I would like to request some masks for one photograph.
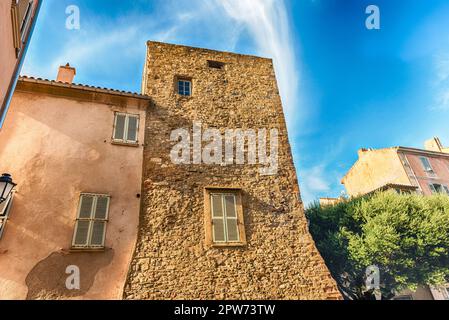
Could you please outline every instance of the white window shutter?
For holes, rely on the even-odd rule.
[[[226,222],[227,236],[227,240],[230,242],[235,242],[239,241],[239,233],[238,228],[237,211],[235,197],[234,195],[226,195],[224,196],[225,202]]]
[[[82,195],[80,200],[80,204],[78,218],[83,219],[87,219],[91,218],[94,201],[94,197],[89,195]]]
[[[102,220],[106,220],[107,218],[108,211],[109,199],[108,197],[104,197],[98,196],[100,197],[97,197],[95,212],[94,218],[97,219]]]
[[[137,140],[138,121],[138,117],[134,116],[129,116],[128,119],[128,126],[127,137],[127,141],[132,142],[136,142]]]
[[[214,242],[226,242],[225,230],[224,215],[223,209],[222,196],[214,194],[215,195],[211,195],[211,202],[212,220],[213,234],[213,238]]]
[[[122,114],[116,114],[115,124],[114,133],[114,139],[119,140],[125,140],[125,130],[126,116]]]
[[[437,191],[434,185],[433,184],[429,184],[429,186],[431,190],[432,193],[435,194],[437,193]]]
[[[90,225],[90,221],[86,220],[78,220],[76,224],[74,240],[74,245],[77,246],[84,246],[88,245],[88,238]]]
[[[106,227],[106,222],[104,221],[94,221],[93,224],[92,228],[90,245],[93,246],[104,246],[104,239]]]

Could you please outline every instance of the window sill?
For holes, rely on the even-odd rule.
[[[247,246],[247,244],[245,243],[213,243],[212,242],[211,247],[216,248],[242,248]]]
[[[176,93],[177,98],[180,99],[185,100],[189,100],[193,98],[193,96],[191,95],[182,95],[178,93]]]
[[[70,252],[68,253],[78,253],[82,252],[91,253],[99,253],[107,251],[105,247],[101,248],[84,248],[80,247],[80,248],[75,247],[71,247],[68,251]]]
[[[138,142],[134,143],[129,143],[125,142],[117,141],[112,140],[111,143],[113,145],[121,146],[134,147],[140,147],[140,144]]]

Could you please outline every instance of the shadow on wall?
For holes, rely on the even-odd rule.
[[[88,292],[92,286],[96,275],[100,269],[110,264],[114,255],[114,250],[110,249],[103,252],[80,252],[76,253],[55,252],[40,262],[31,270],[26,279],[26,284],[28,288],[27,300],[44,300],[51,299],[51,300],[72,298],[82,296]],[[66,288],[66,279],[71,275],[66,273],[66,268],[71,265],[79,267],[80,271],[80,290],[70,290]]]

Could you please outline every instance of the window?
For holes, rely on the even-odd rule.
[[[115,116],[113,137],[113,141],[116,142],[128,144],[138,144],[139,115],[126,114],[122,113],[116,113]]]
[[[13,0],[11,11],[12,17],[13,31],[14,45],[18,52],[20,52],[22,45],[26,40],[26,37],[31,24],[31,20],[33,8],[34,0]]]
[[[444,193],[445,193],[449,195],[449,188],[447,186],[439,184],[429,184],[430,189],[433,194]]]
[[[5,229],[9,214],[12,204],[12,202],[14,194],[10,194],[10,195],[4,202],[0,204],[0,239],[1,239]]]
[[[178,79],[178,94],[184,96],[191,96],[192,94],[192,83],[190,80],[182,79]]]
[[[429,176],[435,176],[435,172],[434,172],[429,160],[427,157],[420,157],[421,162],[424,170]]]
[[[205,207],[206,223],[206,243],[216,246],[241,246],[246,244],[246,239],[244,227],[242,204],[240,191],[234,189],[230,190],[212,189],[213,190],[208,189],[206,192],[206,203]]]
[[[225,64],[221,62],[208,60],[208,66],[209,68],[218,69],[222,69],[220,70],[224,69]]]
[[[104,246],[109,207],[110,197],[106,195],[85,194],[81,194],[75,228],[72,243],[72,248],[96,249],[103,248]]]

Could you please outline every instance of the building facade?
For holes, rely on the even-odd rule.
[[[397,147],[377,150],[367,149],[363,149],[359,150],[359,158],[342,180],[348,194],[353,197],[367,194],[379,189],[384,189],[386,187],[400,191],[416,191],[425,195],[429,195],[440,192],[449,194],[449,149],[442,146],[441,141],[437,138],[433,138],[425,142],[425,149],[420,149],[401,147]]]
[[[0,4],[0,75],[0,128],[2,127],[16,83],[25,55],[42,0],[2,0]]]
[[[149,98],[141,95],[79,85],[71,83],[76,71],[68,65],[60,69],[57,81],[40,80],[24,77],[19,80],[5,125],[0,134],[0,161],[3,170],[10,173],[17,184],[14,196],[0,207],[0,299],[120,299],[136,239],[139,218],[145,120],[146,111],[149,105]],[[78,290],[76,281],[66,283],[72,274],[81,276]]]
[[[143,92],[152,97],[153,105],[147,115],[146,147],[144,158],[144,197],[137,244],[124,293],[124,299],[337,299],[341,297],[333,280],[308,231],[293,163],[281,101],[271,60],[262,58],[153,42],[149,42],[143,81]],[[233,129],[244,130],[249,138],[239,151],[236,140],[224,140]],[[260,133],[267,133],[257,143],[258,158],[249,151],[256,144],[251,140],[251,131],[260,138]],[[242,164],[234,157],[241,150],[248,152]],[[264,162],[260,153],[264,147],[270,154],[270,160]],[[180,151],[176,146],[187,138],[186,148]],[[211,142],[215,146],[211,155]]]

